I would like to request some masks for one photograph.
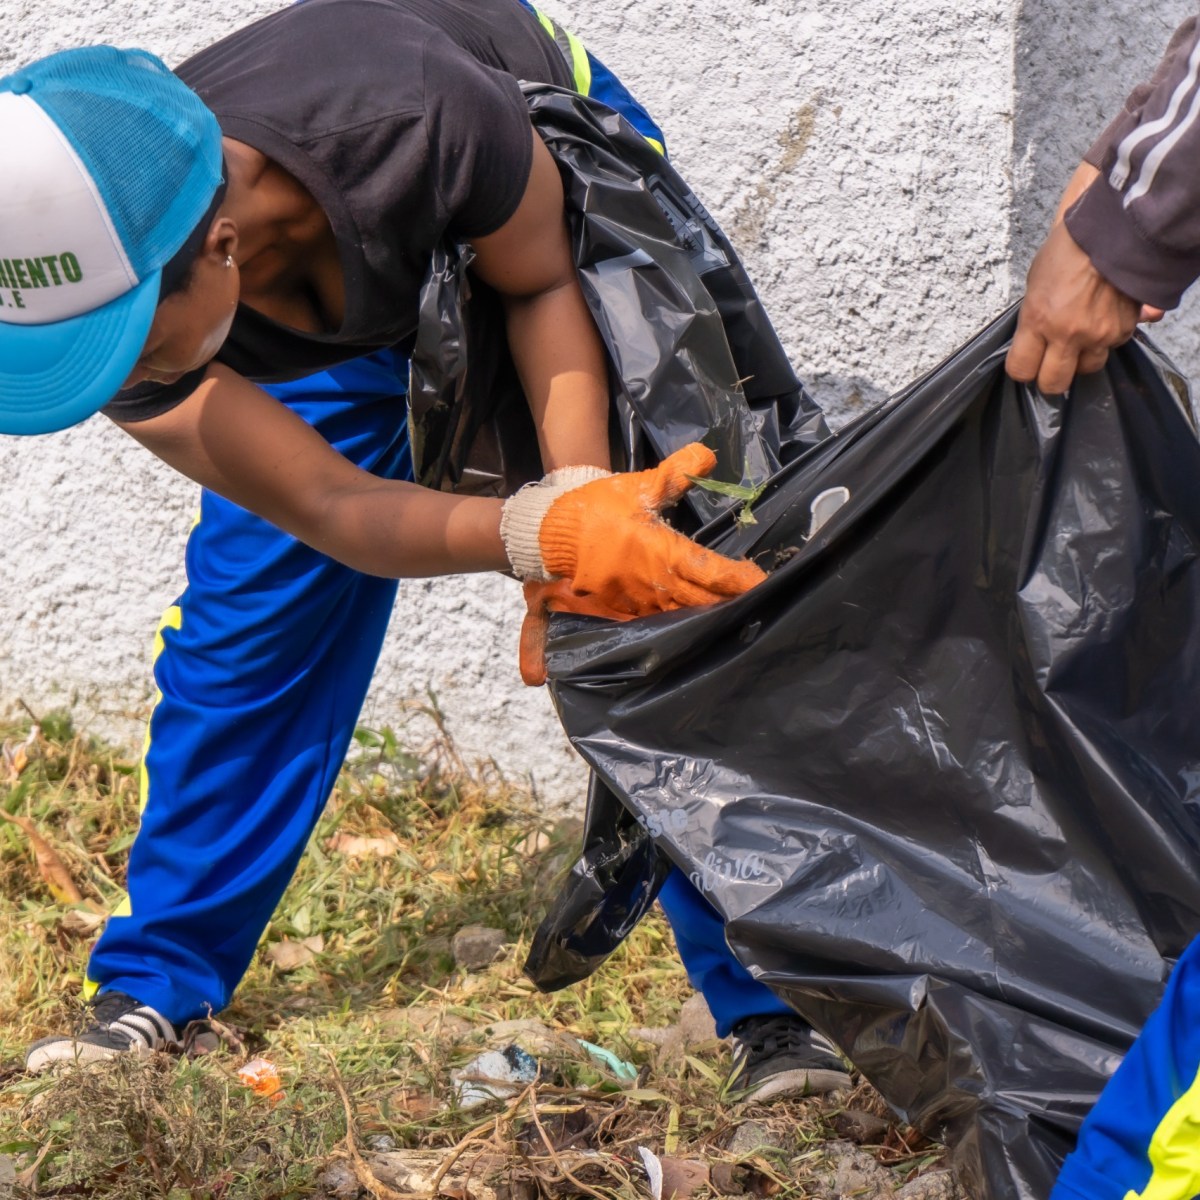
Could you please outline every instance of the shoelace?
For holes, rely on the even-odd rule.
[[[735,1031],[735,1035],[745,1047],[748,1054],[756,1057],[763,1054],[775,1054],[783,1051],[816,1048],[837,1058],[839,1052],[829,1040],[795,1018],[784,1015],[767,1021],[755,1022],[746,1036]]]
[[[123,1016],[139,1007],[139,1003],[133,998],[124,993],[115,991],[102,993],[91,1007],[91,1015],[96,1022],[103,1025],[109,1025],[118,1020]]]

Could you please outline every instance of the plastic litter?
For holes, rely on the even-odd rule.
[[[648,1185],[653,1200],[662,1200],[663,1190],[663,1171],[661,1161],[655,1153],[646,1147],[640,1145],[637,1149],[647,1175]]]
[[[572,906],[568,891],[538,935],[527,969],[541,987],[554,987],[594,965],[626,932],[667,865],[677,863],[727,920],[727,938],[743,964],[837,1043],[907,1121],[948,1142],[959,1183],[977,1200],[1044,1200],[1084,1116],[1157,1000],[1172,963],[1200,927],[1200,460],[1185,383],[1150,346],[1131,344],[1111,356],[1105,372],[1078,378],[1069,399],[1042,397],[1007,380],[1002,361],[1015,322],[1008,313],[927,377],[777,473],[754,508],[754,526],[718,517],[699,533],[703,543],[779,566],[762,586],[728,604],[619,625],[556,616],[547,652],[552,690],[568,735],[598,774],[584,863],[574,877],[592,902],[607,863],[611,900]],[[813,499],[838,487],[850,495],[821,525],[813,519]]]
[[[579,1043],[588,1053],[591,1057],[605,1066],[620,1080],[632,1081],[638,1077],[638,1070],[634,1065],[620,1058],[611,1051],[582,1039],[577,1039]]]
[[[255,1058],[238,1069],[236,1073],[239,1080],[255,1094],[269,1100],[272,1104],[277,1103],[284,1098],[281,1079],[276,1067],[271,1061],[264,1058]]]
[[[520,1092],[523,1087],[538,1080],[539,1064],[535,1058],[515,1044],[511,1044],[501,1050],[489,1050],[475,1057],[463,1067],[451,1072],[458,1108],[468,1109],[499,1099],[510,1098]]]

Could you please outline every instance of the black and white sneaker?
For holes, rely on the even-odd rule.
[[[723,1099],[740,1102],[751,1100],[758,1102],[790,1096],[817,1095],[850,1088],[851,1081],[846,1065],[835,1045],[797,1016],[782,1014],[747,1018],[732,1030],[733,1061],[722,1091]]]
[[[151,1007],[119,991],[100,993],[90,1006],[92,1019],[82,1030],[73,1035],[53,1035],[39,1040],[32,1045],[26,1054],[26,1070],[37,1074],[58,1063],[71,1062],[83,1064],[107,1059],[129,1053],[145,1055],[178,1041],[178,1034],[171,1022]]]

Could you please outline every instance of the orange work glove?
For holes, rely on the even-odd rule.
[[[524,594],[527,610],[521,629],[519,653],[519,667],[522,680],[527,686],[542,686],[546,681],[547,675],[545,658],[550,612],[568,612],[617,620],[633,619],[629,614],[616,612],[594,598],[573,592],[567,580],[540,581],[529,580],[524,583]]]
[[[539,635],[543,643],[549,611],[573,611],[624,619],[719,601],[745,592],[765,578],[765,573],[752,562],[731,559],[703,548],[662,522],[659,511],[677,502],[693,483],[689,476],[707,476],[716,465],[714,454],[696,442],[668,457],[656,468],[636,473],[612,475],[595,468],[565,468],[551,473],[540,483],[523,488],[506,503],[500,529],[514,570],[523,579],[544,582],[559,580],[568,585],[526,595],[530,610],[522,637],[523,660],[531,676],[544,675],[534,648]]]

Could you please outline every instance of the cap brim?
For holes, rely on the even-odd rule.
[[[0,322],[0,433],[25,435],[50,433],[75,425],[98,411],[116,395],[136,364],[151,328],[159,298],[160,272],[155,272],[132,290],[99,309],[68,320],[44,325],[19,325]]]

